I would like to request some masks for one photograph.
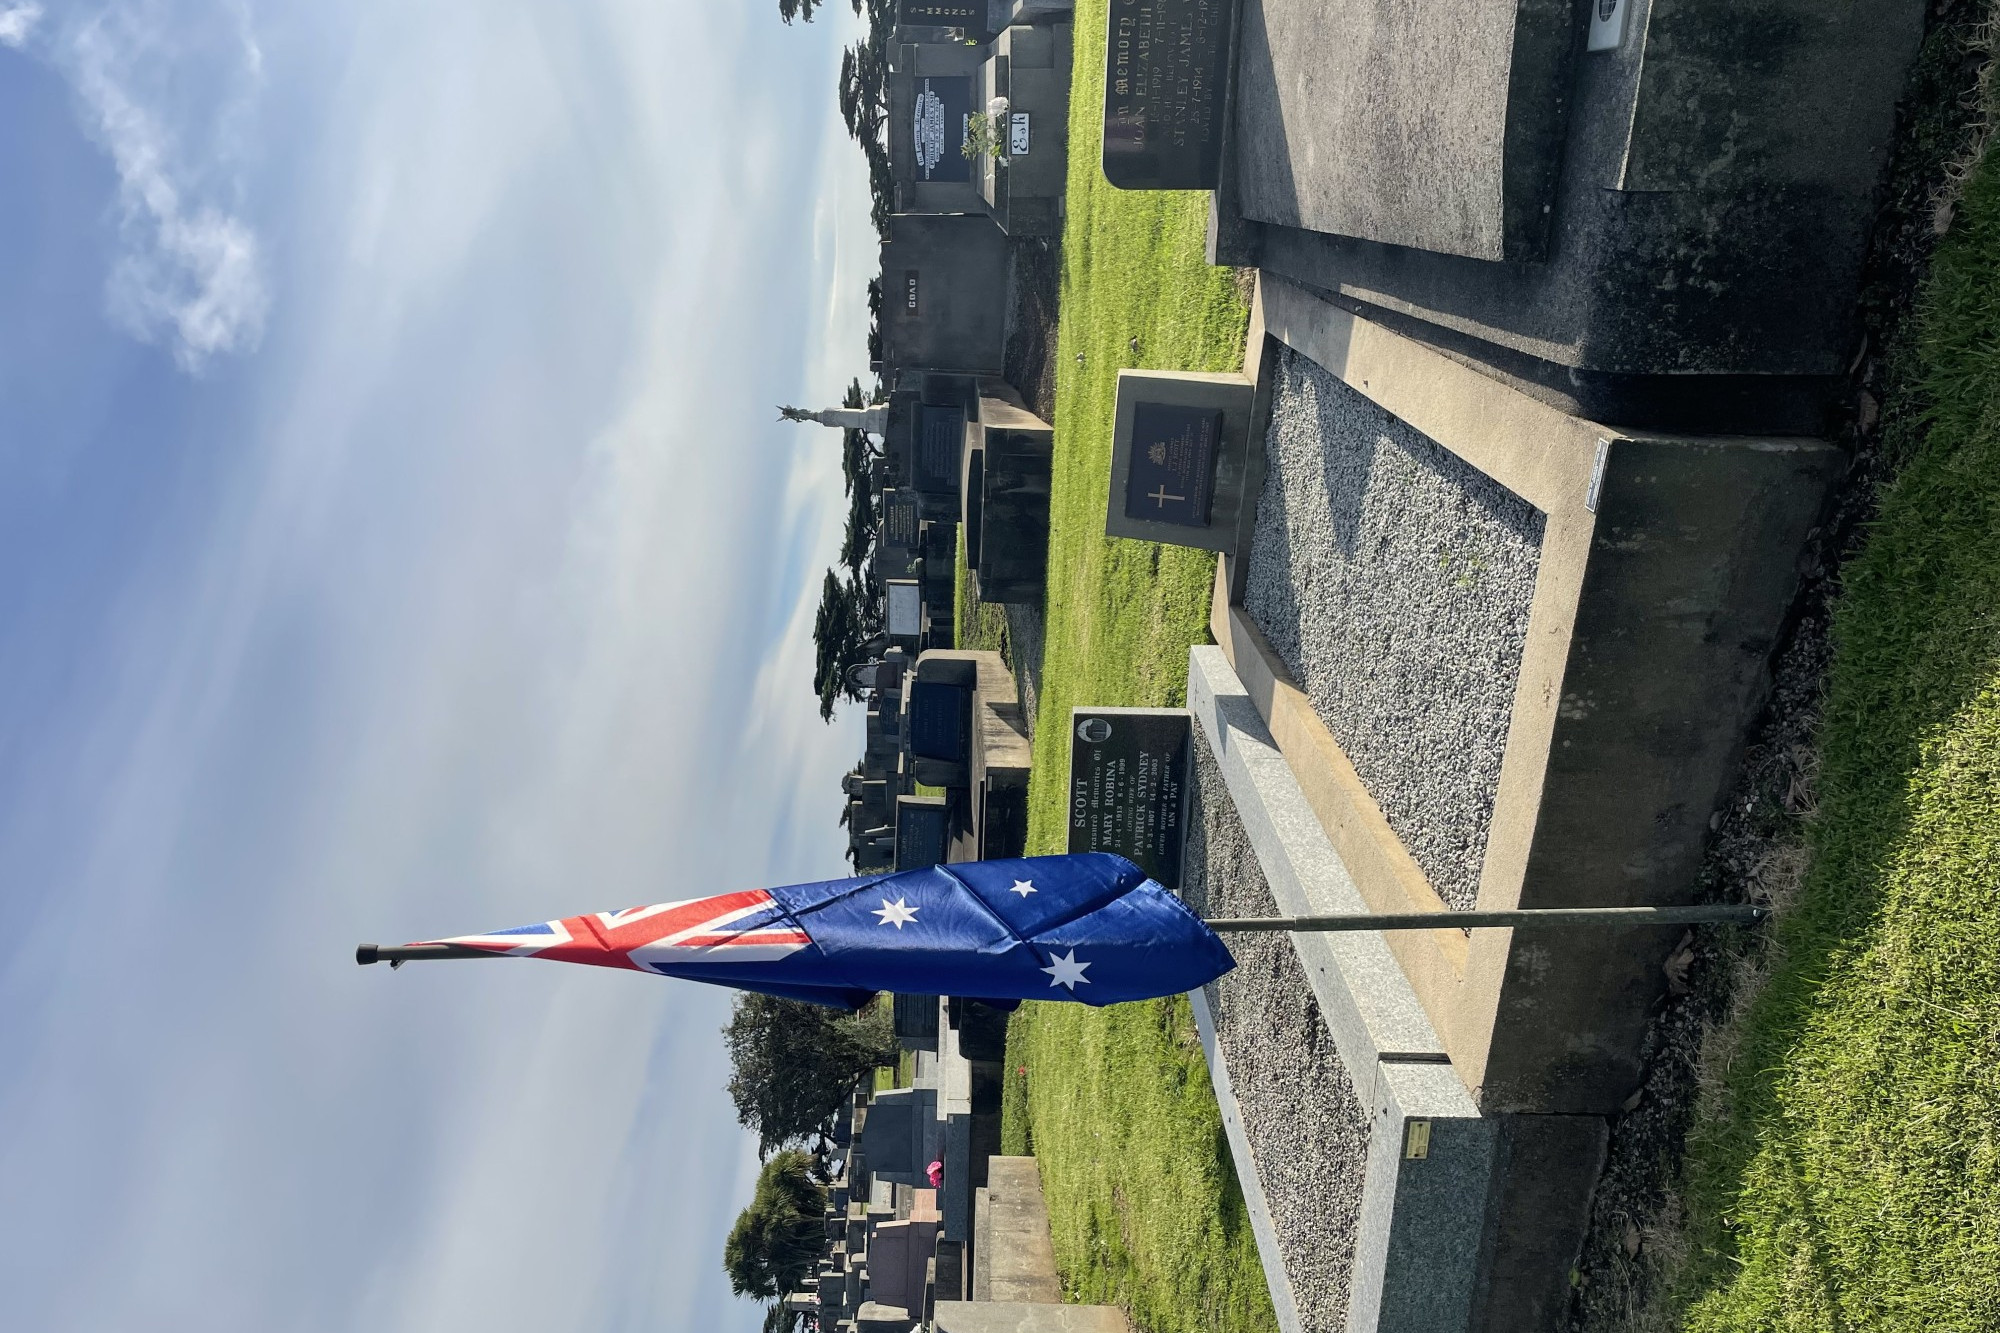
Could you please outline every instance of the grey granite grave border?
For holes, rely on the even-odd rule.
[[[1237,1175],[1281,1333],[1301,1333],[1302,1327],[1289,1276],[1283,1263],[1275,1225],[1249,1143],[1240,1108],[1217,1039],[1214,1019],[1202,988],[1187,993],[1233,1159],[1238,1165]],[[1242,1169],[1243,1164],[1253,1164],[1250,1170]]]
[[[1291,934],[1290,938],[1353,1087],[1371,1110],[1370,1151],[1356,1242],[1347,1327],[1350,1333],[1446,1333],[1471,1327],[1498,1142],[1498,1123],[1482,1117],[1444,1054],[1443,1046],[1380,932]],[[1188,701],[1280,911],[1289,914],[1359,912],[1367,908],[1244,687],[1220,649],[1198,645],[1190,650]],[[1191,1001],[1281,1328],[1293,1333],[1301,1326],[1282,1252],[1263,1192],[1254,1144],[1249,1142],[1205,997],[1194,991]],[[1431,1146],[1421,1159],[1406,1156],[1413,1125],[1421,1124]]]

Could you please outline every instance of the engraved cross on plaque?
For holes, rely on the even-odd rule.
[[[1185,496],[1167,492],[1163,483],[1157,487],[1155,492],[1148,494],[1145,498],[1154,499],[1160,508],[1164,509],[1165,503],[1172,501],[1177,502],[1185,500]]]

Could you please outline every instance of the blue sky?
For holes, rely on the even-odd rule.
[[[811,610],[843,516],[835,436],[775,423],[775,402],[828,403],[865,362],[863,287],[875,264],[863,168],[833,109],[845,7],[787,29],[761,0],[346,0],[330,6],[218,0],[0,1],[0,880],[12,923],[0,960],[0,1327],[58,1330],[649,1330],[754,1328],[758,1311],[727,1296],[718,1249],[756,1165],[723,1093],[725,993],[588,969],[512,964],[356,969],[351,948],[841,871],[835,779],[861,747],[857,717],[822,726],[809,690]]]

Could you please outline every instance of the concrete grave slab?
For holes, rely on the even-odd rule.
[[[1767,655],[1797,582],[1793,562],[1843,456],[1821,441],[1797,438],[1714,437],[1616,430],[1566,414],[1433,350],[1265,275],[1253,314],[1247,372],[1268,385],[1270,360],[1287,346],[1317,364],[1357,398],[1539,511],[1544,525],[1473,900],[1482,908],[1657,905],[1689,901],[1709,815],[1765,684]],[[1581,936],[1525,930],[1393,932],[1388,943],[1462,1079],[1484,1112],[1606,1114],[1638,1082],[1638,1041],[1673,934],[1633,929]],[[1299,676],[1311,663],[1287,659],[1245,605],[1243,561],[1222,561],[1211,627],[1369,911],[1441,910],[1447,905]],[[1449,747],[1408,761],[1446,766],[1462,761]],[[1259,542],[1279,478],[1267,481]],[[1297,611],[1339,619],[1337,605]],[[1373,448],[1365,431],[1348,444]]]
[[[1122,1311],[1114,1306],[1070,1305],[991,1301],[981,1302],[937,1302],[934,1325],[935,1333],[1129,1333],[1129,1325]]]
[[[1535,259],[1543,252],[1564,124],[1573,21],[1569,0],[1332,0],[1243,0],[1234,104],[1233,148],[1243,216],[1262,222],[1489,260]]]
[[[1060,1304],[1062,1295],[1053,1252],[1049,1221],[1042,1193],[1037,1162],[1032,1156],[989,1158],[987,1186],[979,1190],[976,1204],[973,1300],[1046,1304]]]
[[[1841,386],[1858,337],[1852,307],[1901,90],[1923,28],[1921,0],[1627,0],[1622,39],[1598,51],[1571,50],[1585,34],[1580,7],[1554,0],[1474,4],[1456,0],[1244,0],[1234,110],[1209,238],[1216,262],[1255,266],[1322,292],[1362,315],[1481,366],[1551,405],[1612,425],[1713,432],[1816,434]]]

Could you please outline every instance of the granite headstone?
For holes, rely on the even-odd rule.
[[[1117,852],[1171,889],[1179,886],[1186,820],[1192,715],[1183,708],[1074,708],[1072,712],[1068,852]]]
[[[898,797],[895,830],[895,869],[900,870],[916,869],[943,863],[946,857],[950,833],[948,802],[941,798],[904,795]]]
[[[1219,178],[1234,5],[1223,0],[1112,0],[1108,11],[1102,168],[1109,183],[1123,189],[1214,189]]]
[[[1120,370],[1114,414],[1111,482],[1105,534],[1234,553],[1252,524],[1262,453],[1252,447],[1255,386],[1243,375]]]

